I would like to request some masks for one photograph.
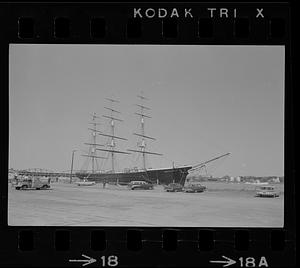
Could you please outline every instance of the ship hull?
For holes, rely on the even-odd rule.
[[[119,184],[127,184],[131,181],[138,180],[145,180],[157,184],[164,184],[164,185],[175,182],[184,185],[186,177],[188,173],[188,170],[192,168],[192,166],[186,166],[188,167],[172,168],[147,170],[147,171],[126,172],[122,173],[80,173],[76,173],[76,176],[81,179],[85,179],[90,181],[94,181],[97,183],[101,183],[105,182]]]

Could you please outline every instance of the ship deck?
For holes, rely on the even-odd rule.
[[[254,197],[255,191],[253,186],[245,184],[229,184],[208,182],[204,184],[209,190],[202,193],[185,193],[181,192],[173,193],[164,192],[162,186],[156,186],[154,190],[140,190],[132,191],[124,187],[109,185],[104,190],[101,183],[93,186],[81,186],[61,182],[51,184],[51,190],[39,191],[18,191],[9,186],[8,193],[8,205],[9,211],[8,215],[9,225],[33,225],[60,226],[64,225],[73,226],[168,226],[181,227],[185,226],[196,227],[210,227],[214,226],[225,227],[283,227],[283,188],[279,198],[272,198],[268,199]]]

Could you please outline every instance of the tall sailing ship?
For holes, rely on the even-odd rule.
[[[155,141],[156,139],[145,134],[145,120],[151,118],[148,113],[150,109],[143,103],[148,99],[142,94],[138,96],[139,100],[139,104],[136,104],[139,110],[135,113],[139,118],[140,131],[132,134],[138,138],[137,148],[131,149],[124,151],[117,149],[117,142],[122,142],[127,141],[127,139],[116,135],[116,123],[124,121],[117,116],[121,114],[114,106],[120,101],[110,98],[105,99],[110,103],[109,107],[104,107],[109,113],[102,116],[108,121],[110,128],[110,133],[104,133],[97,128],[98,124],[96,120],[100,118],[94,113],[92,117],[91,127],[89,129],[91,132],[91,142],[84,144],[89,146],[89,151],[81,156],[86,157],[86,163],[91,163],[91,170],[76,172],[76,176],[81,179],[98,182],[104,182],[120,184],[127,184],[131,181],[141,180],[160,184],[179,183],[184,185],[187,174],[192,171],[200,169],[206,166],[207,163],[228,155],[228,154],[223,155],[202,163],[192,166],[192,165],[177,167],[174,166],[169,168],[161,168],[157,169],[147,168],[146,161],[147,156],[162,156],[162,154],[154,152],[148,150],[147,141]],[[122,171],[116,170],[116,155],[129,155],[134,153],[142,155],[142,167],[128,168]],[[101,171],[99,168],[99,160],[105,161],[109,160],[111,163],[111,169],[108,171]],[[107,138],[108,142],[104,144],[97,143],[97,136],[101,136]],[[102,155],[98,155],[98,152],[102,152]]]

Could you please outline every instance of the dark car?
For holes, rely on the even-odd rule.
[[[183,190],[183,186],[181,184],[177,183],[170,183],[169,185],[165,186],[165,191],[170,192],[178,192]]]
[[[206,190],[206,187],[202,185],[198,184],[191,184],[189,185],[185,187],[184,186],[184,190],[183,188],[184,192],[188,193],[192,193],[203,192]]]
[[[128,186],[132,190],[140,189],[145,190],[152,190],[153,188],[153,184],[149,182],[145,181],[131,181]]]

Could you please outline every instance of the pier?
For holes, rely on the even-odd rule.
[[[29,168],[31,169],[21,170],[9,169],[9,173],[12,174],[14,173],[15,174],[22,176],[33,176],[44,177],[42,176],[51,177],[70,177],[71,175],[71,171],[65,171],[59,172],[45,169],[39,168]],[[73,171],[72,176],[73,177],[77,176],[74,174],[78,171]]]

